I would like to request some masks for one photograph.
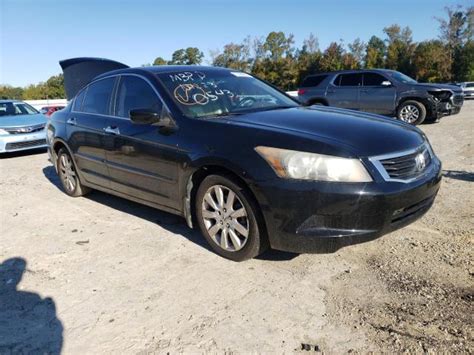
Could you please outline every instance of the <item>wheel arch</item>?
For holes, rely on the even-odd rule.
[[[262,235],[268,238],[267,233],[266,222],[259,203],[255,193],[252,189],[250,184],[239,174],[232,169],[218,164],[206,164],[201,166],[192,173],[187,180],[184,208],[184,214],[187,224],[191,228],[197,224],[195,203],[197,191],[200,185],[205,178],[210,175],[220,175],[228,177],[236,181],[246,188],[255,205],[257,206],[257,216],[260,223],[261,231]]]

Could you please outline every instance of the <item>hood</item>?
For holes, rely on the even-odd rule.
[[[118,69],[130,68],[127,65],[111,60],[100,58],[73,58],[65,60],[59,62],[64,74],[64,85],[67,99],[71,100],[79,91],[96,77],[101,74]]]
[[[42,124],[46,124],[47,118],[42,114],[34,114],[30,115],[22,115],[4,116],[0,116],[0,128],[5,128],[22,127],[33,126]]]
[[[315,139],[321,138],[322,140],[337,143],[343,148],[360,157],[368,157],[412,149],[420,146],[425,140],[423,134],[417,128],[394,119],[376,115],[361,113],[356,111],[332,108],[318,107],[299,107],[294,108],[257,112],[234,117],[228,121],[244,123],[278,130],[295,135],[301,135]]]
[[[460,87],[453,85],[446,84],[426,83],[416,83],[418,84],[413,84],[417,87],[422,88],[428,90],[437,90],[435,89],[442,90],[450,90],[456,93],[462,93],[462,89]]]

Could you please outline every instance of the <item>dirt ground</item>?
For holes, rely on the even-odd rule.
[[[466,103],[460,115],[444,118],[440,123],[421,125],[443,163],[444,181],[433,208],[419,221],[403,229],[371,242],[345,248],[334,254],[325,255],[295,254],[271,251],[257,259],[236,264],[212,254],[198,233],[188,229],[181,218],[95,191],[86,198],[70,198],[60,191],[58,179],[44,152],[9,155],[0,159],[0,353],[23,351],[78,353],[175,353],[179,352],[258,353],[324,352],[329,353],[356,352],[474,352],[473,302],[474,170],[474,101]]]

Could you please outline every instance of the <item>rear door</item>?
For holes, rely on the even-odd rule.
[[[328,102],[329,106],[341,107],[342,108],[357,110],[359,109],[359,100],[360,88],[362,84],[362,73],[348,73],[346,74],[339,74],[329,86],[328,86],[326,95]]]
[[[380,114],[393,114],[395,110],[396,89],[393,85],[387,86],[382,85],[383,81],[391,81],[379,73],[369,72],[365,72],[363,75],[363,84],[360,93],[360,110]]]
[[[180,160],[177,147],[177,140],[178,132],[164,131],[155,125],[132,123],[128,115],[131,109],[151,109],[157,112],[161,112],[165,109],[162,101],[155,90],[146,78],[130,74],[121,76],[117,89],[114,108],[114,117],[109,117],[107,121],[107,150],[106,154],[112,189],[127,195],[177,210],[181,210],[181,202],[178,193],[178,165]]]
[[[87,182],[104,187],[109,187],[108,171],[105,161],[104,136],[105,138],[106,117],[110,114],[112,93],[113,93],[116,78],[106,78],[94,82],[80,92],[75,99],[71,112],[67,121],[68,144],[75,158],[77,164],[82,176]]]

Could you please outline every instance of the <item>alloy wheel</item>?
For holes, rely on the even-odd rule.
[[[71,193],[76,189],[77,183],[76,173],[72,162],[70,157],[66,154],[61,154],[59,161],[59,168],[61,172],[61,178],[63,182],[64,187]]]
[[[222,185],[214,185],[209,188],[204,195],[202,203],[202,217],[207,231],[212,240],[224,250],[234,252],[242,249],[245,245],[248,239],[250,231],[250,224],[246,208],[236,193],[227,187]]]
[[[419,117],[420,113],[419,109],[414,105],[406,105],[401,109],[400,114],[400,119],[405,122],[409,123],[413,123],[416,122]]]

